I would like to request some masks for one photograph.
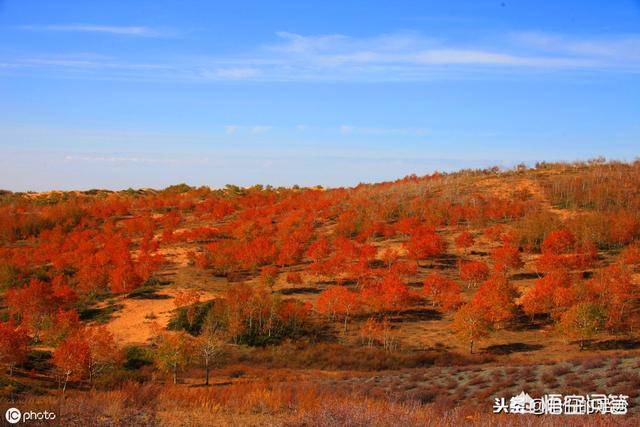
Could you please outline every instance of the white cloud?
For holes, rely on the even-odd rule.
[[[258,74],[258,70],[256,68],[244,67],[231,67],[229,68],[219,68],[212,71],[205,71],[203,74],[204,77],[210,79],[244,79],[256,76]]]
[[[400,128],[378,127],[359,127],[347,125],[343,125],[338,128],[338,131],[343,135],[356,134],[374,136],[392,135],[417,136],[423,136],[427,134],[426,130],[422,128]]]
[[[72,32],[95,33],[100,33],[120,35],[147,37],[156,37],[162,34],[161,32],[152,28],[144,26],[121,26],[105,25],[83,24],[65,24],[63,25],[38,25],[20,26],[19,29],[34,31],[53,32]]]
[[[256,126],[253,126],[251,130],[251,133],[254,134],[263,134],[267,132],[271,129],[271,126],[265,126],[260,125]]]
[[[428,37],[414,32],[404,32],[367,37],[351,37],[339,34],[317,35],[308,36],[284,32],[279,32],[277,42],[233,55],[217,56],[174,56],[166,55],[162,58],[151,58],[147,55],[139,55],[134,58],[110,58],[97,55],[70,55],[0,58],[3,73],[27,72],[48,77],[72,77],[176,82],[263,81],[271,82],[290,81],[347,81],[370,82],[397,81],[426,81],[440,79],[460,79],[486,77],[507,69],[514,77],[523,72],[558,72],[579,70],[629,72],[640,73],[640,34],[594,37],[582,37],[535,32],[499,34],[490,39],[459,41],[455,42]],[[68,26],[76,31],[100,30],[140,35],[155,32],[145,27]]]
[[[239,127],[236,125],[228,125],[226,126],[225,127],[225,133],[229,135],[233,135],[234,134],[238,131]]]

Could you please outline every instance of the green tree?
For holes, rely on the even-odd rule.
[[[173,378],[173,383],[177,385],[179,372],[184,372],[193,364],[197,349],[196,339],[183,330],[176,332],[161,332],[157,338],[157,345],[155,355],[155,363],[158,369],[165,373],[171,373]]]
[[[573,306],[561,316],[559,324],[560,329],[564,336],[579,340],[580,350],[583,350],[585,342],[593,338],[604,326],[605,312],[603,308],[596,304],[588,302],[583,302]]]

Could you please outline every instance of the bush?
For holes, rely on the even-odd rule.
[[[129,346],[124,349],[125,360],[123,366],[126,370],[136,370],[140,369],[145,366],[149,366],[153,365],[153,351],[149,348],[138,346]]]
[[[46,371],[50,370],[53,366],[51,362],[52,357],[52,353],[50,351],[42,350],[31,350],[27,356],[27,361],[20,366],[26,370]]]
[[[194,336],[198,335],[201,333],[205,318],[214,305],[220,303],[215,300],[202,303],[198,303],[191,307],[182,307],[176,310],[176,314],[169,322],[167,327],[169,330],[178,331],[183,330]],[[189,318],[191,313],[191,320]]]

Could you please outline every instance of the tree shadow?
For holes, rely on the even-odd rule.
[[[231,385],[234,383],[231,381],[223,381],[225,382],[221,382],[211,383],[207,385],[203,383],[197,384],[192,384],[187,387],[191,388],[204,388],[221,387]]]
[[[513,343],[505,344],[492,345],[481,349],[485,352],[497,355],[506,355],[519,352],[525,352],[539,350],[543,348],[543,346],[539,344]]]
[[[549,314],[545,313],[539,313],[532,316],[527,314],[523,311],[521,306],[517,306],[514,318],[507,323],[506,329],[515,331],[532,330],[538,330],[552,323],[552,320]]]
[[[164,294],[157,294],[153,293],[153,294],[140,295],[133,297],[130,298],[133,299],[145,299],[156,300],[171,299],[170,295]]]
[[[322,290],[316,287],[295,287],[293,288],[288,288],[277,291],[277,293],[284,295],[307,294],[319,294]]]
[[[489,254],[489,253],[485,251],[481,251],[471,250],[470,253],[471,255],[482,256],[482,257],[490,255]]]
[[[442,315],[440,312],[433,309],[423,308],[418,309],[414,309],[404,310],[397,313],[387,313],[389,316],[389,320],[394,323],[402,323],[423,321],[442,320]]]
[[[384,268],[387,266],[385,262],[382,260],[378,259],[369,260],[367,264],[369,268],[374,269],[379,269]]]
[[[510,279],[515,281],[522,280],[526,280],[537,279],[542,277],[545,275],[534,272],[522,272],[524,273],[519,273],[511,275]]]
[[[113,314],[118,311],[124,308],[124,304],[110,304],[102,308],[88,308],[80,311],[79,316],[80,320],[85,321],[92,321],[100,324],[109,322],[113,318]]]
[[[442,269],[457,268],[459,257],[454,254],[447,254],[434,258],[433,265],[438,267]]]
[[[613,339],[612,340],[608,340],[593,342],[586,343],[586,347],[592,350],[629,350],[636,349],[640,348],[640,339]]]

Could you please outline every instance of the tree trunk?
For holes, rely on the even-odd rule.
[[[64,399],[65,394],[66,390],[66,388],[70,375],[70,373],[68,372],[64,374],[66,375],[65,376],[62,391],[62,398]]]
[[[208,386],[209,384],[209,360],[207,357],[205,360],[205,385]]]
[[[177,365],[174,365],[173,374],[173,383],[176,384],[177,384]]]
[[[470,353],[473,354],[473,348],[474,342],[472,339],[470,342]]]

